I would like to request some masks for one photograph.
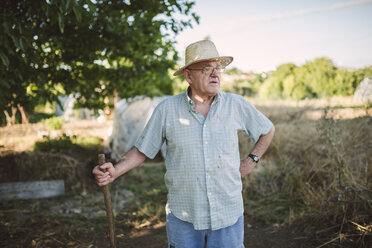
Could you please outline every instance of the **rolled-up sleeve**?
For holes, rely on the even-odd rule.
[[[240,103],[241,115],[240,115],[243,128],[249,137],[253,139],[255,143],[256,143],[261,135],[263,135],[267,134],[270,130],[273,124],[272,123],[267,117],[258,110],[257,110],[255,106],[243,98],[242,99]]]
[[[164,141],[164,135],[163,114],[161,108],[162,104],[159,104],[155,109],[143,132],[137,140],[135,144],[139,151],[146,155],[149,158],[153,159],[161,148]]]

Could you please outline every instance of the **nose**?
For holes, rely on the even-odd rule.
[[[210,77],[217,78],[221,75],[216,71],[218,70],[214,69],[213,70],[210,76]]]
[[[213,68],[213,70],[210,75],[210,76],[214,77],[218,77],[219,74],[216,68]]]

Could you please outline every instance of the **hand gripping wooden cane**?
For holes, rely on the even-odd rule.
[[[111,248],[116,248],[115,236],[114,225],[113,214],[112,209],[111,198],[110,194],[109,185],[104,185],[103,188],[104,199],[106,208],[106,212],[109,228],[109,234],[110,238]],[[99,154],[98,157],[98,162],[99,166],[103,165],[105,162],[105,155],[103,154]]]

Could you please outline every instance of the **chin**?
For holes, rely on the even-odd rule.
[[[219,88],[218,88],[214,90],[210,90],[209,93],[212,97],[213,96],[217,94],[218,94],[219,90]]]
[[[220,89],[220,85],[219,84],[217,85],[213,85],[211,91],[216,91],[217,93]]]

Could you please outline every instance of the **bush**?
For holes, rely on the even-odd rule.
[[[60,130],[62,127],[64,122],[62,118],[63,117],[53,117],[43,120],[43,124],[44,122],[50,130]]]
[[[99,137],[95,136],[82,137],[78,136],[74,136],[72,139],[72,142],[77,145],[78,145],[87,149],[94,149],[97,147],[102,143],[103,139]]]
[[[38,151],[51,152],[60,152],[64,150],[72,148],[75,144],[89,150],[93,150],[97,148],[102,142],[102,138],[94,136],[83,137],[75,136],[71,137],[66,135],[67,134],[64,134],[60,137],[55,139],[50,139],[52,138],[48,137],[45,138],[41,141],[36,142],[34,146],[34,150]]]
[[[336,67],[330,59],[322,57],[324,58],[317,58],[298,67],[292,63],[280,65],[264,82],[260,88],[259,92],[261,97],[269,99],[285,99],[300,100],[308,98],[319,98],[337,96],[352,96],[359,83],[366,77],[372,74],[372,70],[370,66],[362,69],[353,71]]]
[[[34,150],[39,151],[43,151],[48,152],[46,151],[53,152],[57,152],[71,148],[73,145],[73,143],[70,137],[64,134],[62,136],[56,139],[52,139],[49,137],[44,138],[42,141],[39,141],[35,142],[34,146]]]

